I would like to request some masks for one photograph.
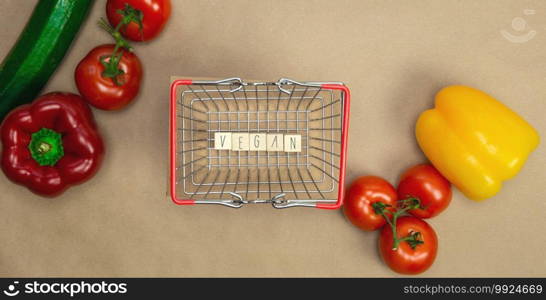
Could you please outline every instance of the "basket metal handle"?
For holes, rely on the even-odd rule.
[[[197,80],[193,81],[194,84],[205,85],[237,85],[237,87],[229,91],[230,93],[237,92],[245,86],[253,85],[251,86],[264,85],[270,84],[273,82],[246,82],[238,77],[233,77],[220,80]],[[289,85],[294,85],[308,87],[320,87],[326,84],[345,85],[341,82],[301,82],[287,78],[280,78],[279,81],[272,83],[277,86],[280,91],[289,95],[293,92],[283,87]]]

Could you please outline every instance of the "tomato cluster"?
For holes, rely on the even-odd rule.
[[[148,41],[156,37],[163,29],[170,16],[171,10],[170,0],[108,0],[106,6],[106,12],[109,24],[102,20],[101,26],[115,38],[116,43],[98,46],[90,51],[80,62],[75,71],[75,79],[78,90],[87,102],[97,108],[105,110],[115,110],[123,108],[133,101],[139,92],[143,73],[141,62],[126,39],[133,41]]]
[[[425,271],[432,265],[436,257],[438,245],[437,237],[433,228],[422,219],[429,218],[436,216],[446,209],[452,198],[451,185],[431,164],[420,164],[410,168],[403,173],[396,189],[387,181],[379,177],[373,176],[363,176],[356,179],[350,186],[347,191],[343,210],[349,221],[360,229],[367,231],[373,231],[381,229],[379,237],[379,250],[382,258],[391,269],[401,274],[417,274]]]

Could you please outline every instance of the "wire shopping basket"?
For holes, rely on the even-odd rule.
[[[270,203],[276,208],[300,206],[335,209],[342,205],[349,117],[350,92],[346,86],[337,82],[299,82],[288,79],[281,79],[276,82],[246,82],[238,77],[218,81],[176,80],[171,86],[170,123],[170,189],[172,200],[177,204],[220,204],[237,208],[250,203]]]

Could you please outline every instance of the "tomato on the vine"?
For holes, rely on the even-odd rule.
[[[376,213],[372,205],[377,202],[381,202],[386,205],[392,207],[396,207],[397,196],[394,187],[388,182],[380,177],[372,176],[363,176],[356,179],[347,190],[344,202],[343,209],[346,216],[353,224],[363,230],[369,231],[373,231],[378,229],[385,225],[386,221],[382,215]]]
[[[410,168],[404,172],[400,179],[397,190],[399,200],[413,197],[419,199],[421,208],[414,209],[407,211],[413,215],[422,218],[430,218],[439,214],[448,207],[452,197],[451,184],[439,171],[429,164],[420,164]]]
[[[115,51],[115,45],[101,45],[91,50],[79,63],[75,71],[75,79],[77,87],[80,93],[88,103],[100,109],[109,110],[116,110],[124,107],[132,101],[137,95],[139,91],[143,72],[140,60],[135,54],[121,48]],[[111,64],[112,59],[118,60],[117,64]]]
[[[437,236],[433,228],[426,222],[418,218],[411,216],[401,216],[396,221],[396,240],[393,235],[393,228],[390,226],[384,226],[379,236],[379,249],[381,256],[386,264],[394,271],[403,274],[418,274],[427,270],[433,263],[437,254],[438,243]]]
[[[122,24],[120,31],[123,36],[133,41],[148,41],[156,37],[163,29],[171,14],[171,4],[170,0],[108,0],[106,6],[106,12],[109,23],[115,28],[120,24],[124,18],[130,15],[136,16],[137,20],[126,24]]]

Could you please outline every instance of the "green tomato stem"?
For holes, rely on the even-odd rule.
[[[124,83],[119,80],[119,76],[124,74],[124,72],[119,66],[119,64],[123,55],[123,48],[131,52],[133,49],[128,41],[124,38],[120,32],[124,27],[132,22],[136,22],[139,26],[142,35],[142,23],[143,15],[141,11],[133,8],[127,3],[123,10],[118,10],[117,13],[121,14],[123,18],[114,29],[103,17],[99,20],[99,26],[110,34],[115,39],[115,46],[111,55],[104,56],[100,58],[100,62],[105,68],[101,75],[106,78],[111,78],[114,83],[118,86],[122,86]]]
[[[393,245],[392,249],[393,251],[397,250],[401,242],[407,242],[413,250],[419,245],[425,243],[420,239],[420,232],[413,232],[409,235],[405,237],[399,238],[398,236],[396,227],[397,223],[397,219],[401,216],[406,214],[410,210],[414,209],[421,208],[420,202],[419,198],[412,197],[398,201],[398,206],[393,213],[387,209],[391,205],[387,205],[381,202],[376,202],[371,205],[374,209],[375,213],[381,215],[385,219],[387,223],[390,227],[392,231],[393,237]],[[392,222],[390,217],[386,215],[388,211],[392,216]]]

